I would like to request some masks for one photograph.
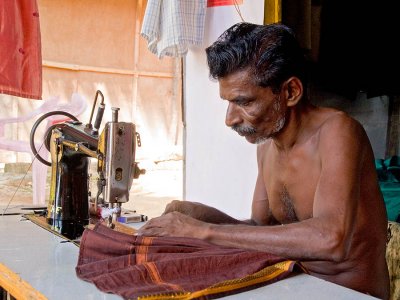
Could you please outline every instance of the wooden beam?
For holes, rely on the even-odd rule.
[[[175,77],[173,73],[156,72],[151,72],[132,70],[115,68],[99,67],[65,63],[45,60],[42,60],[42,67],[61,69],[69,70],[74,71],[81,71],[101,73],[117,74],[122,75],[140,76],[149,77],[167,78],[171,78]]]
[[[21,279],[22,278],[9,269],[4,265],[0,263],[0,286],[15,298],[19,300],[44,300],[48,299],[45,296],[35,289],[25,281]]]
[[[134,56],[134,66],[133,64],[135,74],[132,81],[132,91],[131,114],[131,120],[136,123],[137,119],[138,87],[138,78],[139,78],[138,74],[139,72],[138,67],[140,59],[140,35],[142,20],[143,20],[142,11],[144,12],[143,0],[135,1],[136,5],[135,12],[135,21]]]
[[[265,0],[264,9],[264,24],[270,24],[274,23],[281,22],[282,18],[281,7],[281,0]]]

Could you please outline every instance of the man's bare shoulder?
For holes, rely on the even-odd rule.
[[[343,111],[331,108],[322,108],[322,107],[318,109],[319,113],[320,114],[323,121],[321,125],[334,125],[332,124],[340,125],[340,124],[344,125],[352,123],[356,123],[359,124],[359,122],[352,117],[350,115]]]
[[[343,139],[363,139],[365,135],[364,127],[355,119],[349,115],[345,112],[334,109],[326,108],[321,108],[321,120],[319,128],[320,135],[321,141],[328,140],[332,138]]]
[[[315,107],[307,116],[307,121],[302,123],[303,129],[301,130],[302,136],[299,136],[298,144],[301,149],[307,148],[311,151],[317,151],[314,153],[330,153],[335,149],[338,151],[347,149],[349,151],[361,149],[369,143],[368,139],[363,127],[360,123],[345,112],[331,108]],[[270,139],[265,142],[257,146],[257,158],[259,166],[262,165],[269,153],[273,143],[273,139]]]
[[[365,153],[372,151],[367,135],[362,125],[356,120],[343,111],[333,110],[328,110],[320,125],[318,132],[318,143],[317,147],[321,157],[326,157],[330,159],[333,156],[339,155],[354,159],[361,160]]]

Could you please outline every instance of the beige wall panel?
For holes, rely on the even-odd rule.
[[[142,140],[142,146],[152,155],[160,157],[167,153],[174,152],[181,144],[181,122],[179,122],[181,117],[180,108],[180,99],[171,88],[173,79],[165,78],[158,78],[158,79],[146,77],[139,78],[138,87],[137,117],[138,131],[140,132]]]
[[[41,25],[43,59],[77,64],[107,67],[132,69],[133,61],[136,5],[137,1],[129,0],[38,0]]]
[[[175,58],[168,57],[164,57],[160,59],[154,54],[149,51],[147,47],[147,40],[140,36],[139,48],[140,58],[138,64],[138,69],[151,72],[151,71],[164,72],[170,72],[173,67]]]
[[[26,121],[19,123],[18,122],[17,131],[18,140],[23,141],[28,144],[30,139],[30,133],[34,124],[37,120],[42,114],[40,110],[36,116]],[[18,108],[18,117],[26,116],[30,113],[35,109],[40,109],[43,104],[44,104],[44,100],[31,101],[21,98],[17,98]],[[46,121],[43,121],[37,129],[36,131],[35,138],[36,143],[42,143],[44,134],[46,130]],[[22,152],[17,152],[17,162],[30,162],[32,158],[30,153]]]
[[[20,118],[27,115],[37,108],[38,108],[43,104],[43,100],[34,100],[17,97],[8,95],[0,94],[0,101],[2,104],[2,108],[0,111],[0,121],[2,129],[0,129],[0,138],[4,140],[0,143],[0,162],[15,162],[17,161],[30,162],[30,154],[25,152],[18,153],[17,151],[4,150],[1,145],[6,144],[10,141],[20,141],[29,143],[29,134],[32,126],[35,121],[34,118],[26,121],[14,122],[2,122],[1,120],[12,118]]]
[[[132,121],[133,90],[132,83],[133,75],[126,75],[76,71],[72,71],[44,68],[44,94],[51,96],[59,96],[67,101],[70,99],[72,93],[76,92],[83,96],[87,102],[87,107],[85,112],[80,119],[85,123],[89,121],[91,109],[94,102],[94,98],[97,90],[100,90],[103,94],[105,99],[106,109],[104,119],[105,121],[107,116],[111,119],[111,106],[121,107],[121,120],[128,121]],[[99,101],[102,99],[99,97]]]
[[[77,72],[57,69],[43,67],[43,99],[46,100],[50,98],[56,96],[60,97],[60,100],[68,102],[73,92],[78,92],[79,80],[79,76],[77,76]]]
[[[103,117],[102,128],[105,122],[111,121],[111,107],[120,107],[119,116],[119,121],[130,122],[134,121],[134,117],[132,115],[132,105],[134,105],[132,86],[132,80],[133,76],[120,75],[114,74],[114,75],[98,73],[88,73],[82,72],[79,77],[80,84],[79,86],[79,90],[88,100],[88,106],[87,113],[90,113],[93,104],[96,91],[99,90],[104,94],[106,109]],[[97,107],[94,114],[96,115],[97,111]],[[88,116],[85,122],[89,120]],[[101,100],[100,96],[98,100]]]

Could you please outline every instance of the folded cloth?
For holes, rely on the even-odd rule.
[[[205,17],[207,4],[207,0],[148,0],[141,30],[141,34],[148,42],[148,49],[160,58],[167,56],[180,57],[187,53],[189,45],[200,45],[203,41]]]
[[[19,0],[15,1],[0,1],[0,89],[0,93],[8,94],[21,97],[37,99],[41,99],[42,95],[42,71],[41,48],[39,16],[36,0],[26,1]]]
[[[183,299],[211,299],[240,292],[265,285],[287,277],[294,271],[298,263],[265,252],[217,246],[201,240],[192,238],[166,237],[147,237],[130,235],[112,230],[98,223],[93,230],[85,229],[81,239],[79,257],[76,269],[77,276],[82,279],[94,283],[101,291],[117,294],[127,299]]]

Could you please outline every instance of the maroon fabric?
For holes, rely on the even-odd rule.
[[[93,283],[102,291],[120,295],[125,298],[135,299],[139,296],[171,292],[194,292],[226,280],[242,278],[261,270],[266,267],[285,260],[285,259],[263,252],[216,246],[198,239],[169,237],[146,237],[129,235],[112,230],[103,225],[97,224],[94,230],[85,230],[81,240],[79,258],[76,270],[77,276],[82,279]],[[264,285],[283,278],[289,276],[291,270],[260,284]],[[215,298],[223,294],[206,296],[209,298]],[[229,292],[236,293],[244,289]]]
[[[36,0],[0,0],[0,93],[3,93],[26,98],[41,99],[42,95],[42,72],[41,49],[39,14]]]

